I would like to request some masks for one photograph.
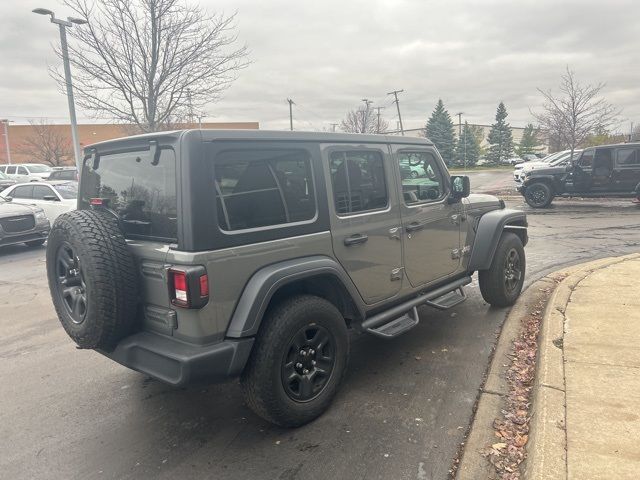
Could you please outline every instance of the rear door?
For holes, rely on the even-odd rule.
[[[341,144],[323,146],[323,165],[328,182],[332,237],[334,253],[351,278],[366,303],[371,304],[393,297],[402,287],[402,250],[400,238],[400,222],[395,175],[387,144],[373,145]]]
[[[460,225],[463,207],[461,202],[448,203],[450,176],[433,148],[408,148],[394,144],[395,167],[399,171],[408,164],[418,175],[414,177],[401,178],[400,210],[403,230],[404,260],[404,268],[411,285],[415,287],[436,282],[456,273],[461,264],[460,239]]]
[[[640,184],[640,147],[622,147],[616,150],[614,161],[614,170],[612,186],[615,191],[624,192],[633,192],[638,184]]]

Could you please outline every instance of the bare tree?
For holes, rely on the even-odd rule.
[[[377,134],[386,132],[388,129],[388,122],[374,112],[369,103],[365,106],[361,106],[355,110],[349,111],[346,116],[341,122],[341,130],[348,133],[368,133]]]
[[[44,120],[36,121],[30,120],[34,133],[26,137],[18,150],[22,153],[28,155],[35,161],[39,163],[46,163],[54,166],[58,166],[66,164],[71,164],[73,159],[73,148],[70,138],[66,135],[55,125],[51,125]]]
[[[567,67],[566,72],[561,78],[559,96],[550,91],[537,90],[544,96],[543,113],[533,113],[541,127],[546,131],[550,139],[559,144],[561,148],[571,149],[571,156],[574,150],[583,144],[595,132],[605,130],[614,123],[620,111],[599,95],[605,85],[604,83],[582,85],[575,77],[575,73]]]
[[[75,41],[70,44],[70,60],[74,70],[74,85],[77,91],[79,105],[97,115],[106,115],[138,126],[141,131],[154,131],[166,128],[167,124],[186,119],[193,123],[193,112],[201,110],[204,104],[218,100],[221,94],[236,78],[239,70],[248,65],[246,45],[236,48],[235,15],[210,14],[198,6],[187,5],[184,0],[65,0],[65,4],[90,21],[85,25],[76,26],[68,31]],[[54,72],[59,82],[64,86],[64,80]]]

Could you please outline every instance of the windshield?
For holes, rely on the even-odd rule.
[[[28,165],[27,167],[31,173],[42,173],[52,171],[52,168],[48,166],[44,165]]]
[[[105,155],[100,156],[95,165],[93,159],[86,159],[82,174],[80,207],[88,208],[92,198],[108,199],[108,207],[119,215],[126,236],[175,240],[177,236],[176,160],[173,150],[162,149],[157,164],[153,165],[149,150]]]
[[[71,183],[63,184],[53,185],[54,189],[61,195],[63,199],[73,199],[77,198],[78,193],[78,189],[77,184]]]

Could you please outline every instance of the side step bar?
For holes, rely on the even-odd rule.
[[[361,324],[361,328],[365,331],[384,338],[392,338],[399,335],[416,326],[419,322],[416,307],[425,304],[442,310],[450,308],[460,303],[467,298],[461,288],[472,281],[471,277],[464,277],[439,288],[409,300],[401,304],[368,318]]]

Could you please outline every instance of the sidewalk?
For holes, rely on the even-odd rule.
[[[640,254],[629,256],[592,262],[572,269],[555,291],[546,309],[540,337],[538,362],[525,474],[526,479],[569,479],[573,480],[612,479],[640,479]]]

